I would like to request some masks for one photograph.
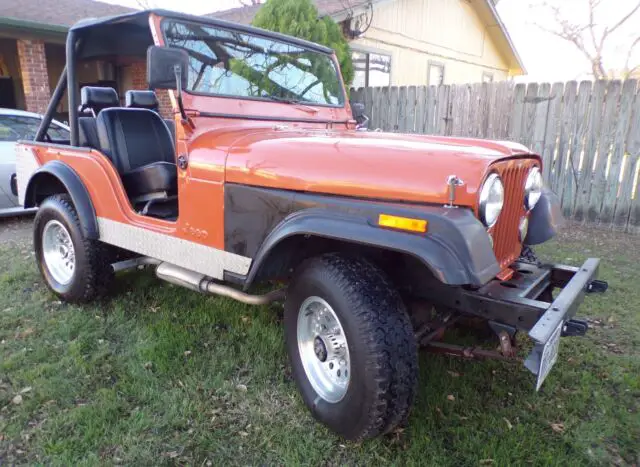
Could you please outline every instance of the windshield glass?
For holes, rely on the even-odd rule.
[[[181,48],[187,51],[190,61],[187,91],[199,93],[245,98],[256,98],[291,101],[309,104],[339,106],[344,105],[344,95],[336,67],[330,55],[311,51],[300,46],[261,37],[198,24],[173,21],[164,21],[163,26],[166,45]]]

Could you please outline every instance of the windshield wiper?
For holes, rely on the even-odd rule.
[[[300,101],[295,99],[291,99],[279,96],[273,95],[265,95],[267,96],[262,96],[263,98],[277,102],[293,105],[299,106],[300,109],[306,111],[310,113],[317,113],[318,111],[317,109],[304,103]]]
[[[264,97],[263,98],[279,102],[290,104],[301,104],[301,101],[297,100],[274,95],[266,95],[260,97]]]

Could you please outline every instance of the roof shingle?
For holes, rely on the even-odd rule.
[[[21,0],[17,1],[3,0],[1,16],[19,20],[28,21],[50,25],[69,27],[81,20],[86,18],[110,16],[132,12],[137,10],[131,8],[90,0],[58,0],[54,1],[32,0]]]
[[[313,0],[318,10],[320,16],[332,16],[364,5],[370,2],[370,0]],[[240,7],[211,13],[207,16],[213,17],[229,21],[245,24],[250,24],[258,11],[263,6],[260,4]]]

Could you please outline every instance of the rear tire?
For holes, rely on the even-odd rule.
[[[57,194],[45,199],[39,208],[34,221],[34,247],[39,269],[48,287],[63,300],[74,303],[88,302],[96,297],[105,293],[113,278],[113,270],[108,260],[107,247],[98,241],[87,239],[83,233],[77,212],[68,194]]]
[[[345,438],[355,440],[369,438],[391,431],[406,420],[416,393],[418,368],[417,349],[412,326],[400,296],[381,270],[365,260],[334,254],[309,259],[302,264],[296,273],[288,292],[284,314],[286,341],[294,378],[306,405],[317,419]],[[349,372],[345,379],[345,369]]]

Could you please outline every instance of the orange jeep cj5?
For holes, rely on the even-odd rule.
[[[556,361],[561,336],[583,336],[587,323],[573,317],[586,292],[605,291],[607,283],[596,280],[599,259],[589,259],[581,267],[541,264],[528,246],[552,239],[561,220],[557,198],[543,186],[540,157],[515,143],[366,131],[361,104],[351,109],[334,52],[321,45],[243,25],[158,10],[79,22],[68,31],[65,67],[34,141],[23,141],[17,146],[19,196],[25,207],[39,207],[33,230],[37,262],[47,286],[64,301],[86,303],[106,291],[115,272],[144,265],[153,267],[158,278],[202,293],[223,295],[253,305],[284,301],[284,333],[293,376],[305,403],[316,418],[347,439],[363,439],[391,431],[406,420],[417,392],[418,348],[469,358],[516,359],[515,334],[526,332],[534,345],[524,364],[535,376],[538,389]],[[89,61],[106,59],[122,65],[146,59],[149,91],[127,90],[123,100],[112,87],[79,87],[79,68]],[[72,139],[66,145],[48,140],[47,130],[66,93]],[[470,348],[454,344],[449,327],[464,325],[496,340],[493,345]],[[170,96],[174,118],[161,118],[155,89]],[[281,284],[262,296],[252,293],[257,284]]]

